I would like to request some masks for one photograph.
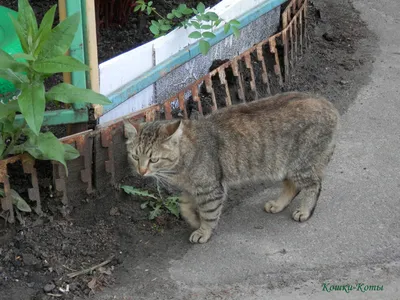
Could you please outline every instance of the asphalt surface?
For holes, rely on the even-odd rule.
[[[381,299],[400,300],[400,79],[400,2],[396,0],[358,0],[353,2],[370,28],[379,38],[379,47],[369,84],[361,88],[353,104],[342,118],[339,141],[333,158],[327,172],[320,199],[314,215],[309,221],[300,224],[292,220],[290,216],[295,204],[277,215],[268,215],[260,209],[265,201],[278,196],[279,189],[269,189],[262,194],[246,199],[247,205],[237,205],[223,216],[218,231],[206,245],[192,245],[178,259],[170,260],[164,271],[154,283],[154,294],[148,291],[146,299]],[[114,287],[96,296],[95,299],[139,299],[136,293],[138,282],[134,281],[130,284]],[[333,285],[352,285],[353,291],[328,291]],[[370,291],[364,286],[375,286],[376,291]],[[155,287],[161,281],[162,287]]]

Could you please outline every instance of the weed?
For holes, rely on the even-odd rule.
[[[141,197],[143,200],[140,206],[143,209],[149,209],[149,219],[152,220],[159,216],[163,214],[168,213],[172,214],[178,218],[180,217],[179,204],[179,197],[174,196],[170,196],[164,199],[162,199],[161,195],[157,196],[145,190],[140,189],[125,185],[121,185],[120,188],[124,190],[125,193]]]
[[[149,15],[153,14],[157,16],[159,20],[152,20],[151,23],[150,30],[156,38],[157,37],[162,36],[171,30],[174,26],[188,28],[187,27],[197,29],[188,35],[189,38],[198,39],[200,50],[203,55],[207,54],[211,46],[209,42],[205,39],[211,39],[217,37],[212,31],[225,21],[219,17],[215,12],[205,12],[205,5],[201,2],[194,8],[190,8],[185,4],[181,4],[165,16],[161,15],[153,6],[153,1],[137,0],[134,9],[135,12],[140,11],[145,12]],[[238,27],[241,23],[235,19],[224,23],[224,32],[228,33],[231,29],[236,38],[240,36]],[[189,18],[194,14],[195,18]]]

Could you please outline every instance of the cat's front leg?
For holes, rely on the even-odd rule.
[[[181,195],[180,202],[180,211],[182,216],[190,226],[196,229],[200,228],[200,221],[199,216],[197,210],[197,205],[195,199],[189,193],[185,192]]]
[[[211,238],[212,232],[216,227],[218,223],[222,209],[223,203],[226,197],[226,192],[222,185],[220,185],[210,188],[198,189],[196,192],[196,202],[197,202],[200,220],[200,228],[193,232],[190,237],[190,242],[195,243],[205,243]]]

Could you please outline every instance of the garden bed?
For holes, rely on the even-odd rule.
[[[60,211],[61,203],[54,198],[51,179],[39,181],[40,192],[47,191],[42,202],[46,217],[38,218],[33,214],[25,216],[26,226],[9,227],[4,223],[0,222],[0,292],[4,299],[17,300],[40,299],[52,299],[47,293],[62,295],[57,299],[74,299],[94,292],[99,293],[101,286],[123,283],[126,278],[136,278],[144,283],[138,283],[138,297],[149,298],[154,289],[161,289],[162,285],[155,279],[163,266],[183,253],[190,247],[186,238],[189,233],[188,227],[184,223],[169,216],[153,222],[148,221],[146,212],[140,210],[140,200],[126,195],[120,191],[108,188],[86,197],[79,195],[72,199],[75,209],[68,218],[61,217]],[[322,1],[325,5],[315,8],[311,3],[309,11],[310,50],[300,60],[295,71],[291,73],[290,84],[285,86],[285,90],[298,90],[318,93],[327,97],[344,113],[371,70],[373,44],[376,40],[361,21],[357,12],[345,1],[339,4]],[[113,254],[114,258],[100,271],[70,279],[66,275],[72,271],[89,267],[109,259]],[[152,190],[153,186],[150,182],[137,181],[135,177],[128,175],[119,182],[142,187]],[[200,91],[203,106],[207,107],[211,99],[206,91]],[[245,94],[250,93],[249,75],[244,72]],[[159,266],[154,268],[138,269],[138,265],[146,265],[156,261]],[[219,88],[216,79],[215,90],[221,98],[226,96],[225,91]],[[236,89],[235,84],[227,69],[228,80],[231,88]],[[60,292],[59,287],[66,289],[68,284],[70,291],[66,293]],[[49,172],[49,166],[44,166],[38,172]],[[25,185],[24,181],[17,176],[14,180],[20,180],[20,185]],[[226,208],[228,212],[233,203],[229,203]],[[215,62],[214,67],[225,62]],[[223,101],[217,104],[224,105]]]
[[[133,8],[131,8],[131,13],[127,12],[129,16],[126,24],[120,25],[115,23],[106,28],[104,26],[100,26],[98,33],[98,53],[99,63],[103,62],[137,47],[154,39],[154,35],[150,32],[149,27],[151,23],[152,17],[145,14],[133,12]],[[161,15],[165,15],[178,5],[184,3],[189,7],[196,7],[197,3],[202,2],[207,6],[213,6],[222,0],[188,0],[156,0],[153,5]],[[41,20],[45,12],[52,6],[59,2],[56,0],[36,0],[30,2],[39,20]],[[13,0],[3,0],[1,5],[5,6],[17,11],[17,1]],[[56,23],[58,23],[58,19],[56,18]]]

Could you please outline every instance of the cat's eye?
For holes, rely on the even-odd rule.
[[[132,158],[137,161],[139,160],[139,157],[136,155],[132,155]]]
[[[151,158],[150,161],[151,163],[155,163],[159,161],[159,158]]]

